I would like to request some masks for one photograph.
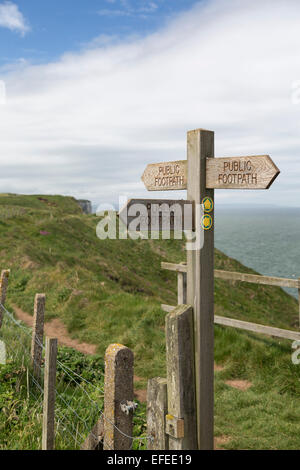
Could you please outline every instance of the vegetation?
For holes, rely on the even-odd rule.
[[[7,305],[11,311],[15,305],[32,314],[35,292],[45,292],[47,296],[46,320],[61,318],[72,337],[96,345],[99,357],[103,357],[109,343],[118,342],[132,348],[135,354],[135,373],[142,379],[135,384],[139,388],[145,388],[148,377],[165,376],[165,351],[164,328],[165,316],[160,307],[161,303],[176,304],[176,274],[160,269],[161,261],[181,262],[185,257],[184,243],[179,240],[99,240],[96,236],[97,217],[84,215],[74,199],[57,196],[32,196],[0,195],[0,250],[3,269],[10,268],[11,272]],[[216,435],[219,439],[220,447],[229,448],[272,449],[299,448],[300,416],[299,391],[300,366],[291,364],[291,342],[223,327],[215,326],[215,362],[224,368],[216,372],[215,411]],[[297,301],[280,288],[216,280],[215,289],[216,314],[283,328],[297,329],[298,307]],[[215,257],[215,269],[255,273],[216,250]],[[228,380],[247,380],[252,386],[247,390],[238,390],[227,384]],[[6,404],[6,393],[14,394],[12,399],[16,399],[13,384],[8,381],[9,392],[5,391],[1,380],[0,408]],[[143,416],[144,410],[141,406],[135,432],[144,432]],[[9,445],[14,448],[13,441],[20,439],[13,427]]]

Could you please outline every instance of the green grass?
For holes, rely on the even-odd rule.
[[[137,387],[144,388],[148,378],[165,375],[165,340],[164,331],[165,315],[160,308],[161,303],[176,305],[176,274],[160,269],[161,261],[179,262],[185,259],[184,243],[179,240],[99,240],[96,236],[96,228],[99,218],[82,214],[74,199],[57,196],[22,196],[0,195],[0,248],[2,268],[11,268],[11,274],[7,304],[10,308],[15,304],[32,314],[34,293],[45,292],[47,296],[46,319],[60,318],[67,327],[71,337],[97,345],[97,352],[102,358],[108,345],[114,342],[122,343],[133,349],[135,356],[135,374],[143,378]],[[300,428],[299,386],[300,366],[294,366],[291,361],[291,343],[224,327],[215,326],[215,360],[225,368],[216,374],[216,435],[229,437],[224,448],[297,448]],[[215,314],[277,327],[298,330],[298,305],[296,300],[279,288],[236,282],[215,280]],[[256,273],[216,250],[215,255],[215,269]],[[253,385],[248,391],[235,390],[224,383],[229,379],[249,380]]]

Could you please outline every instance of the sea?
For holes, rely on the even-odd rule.
[[[233,206],[219,206],[215,213],[215,246],[227,255],[236,259],[245,265],[264,275],[292,278],[300,278],[300,208],[267,207],[237,207]],[[298,297],[297,289],[284,289],[292,295]]]
[[[264,206],[260,205],[254,206],[241,206],[237,204],[227,205],[217,204],[215,212],[215,246],[224,253],[263,275],[300,279],[300,208],[288,208],[276,206]],[[284,289],[290,294],[298,298],[297,289]],[[94,213],[97,206],[93,205]]]

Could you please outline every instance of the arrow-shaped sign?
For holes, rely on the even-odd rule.
[[[222,158],[208,158],[206,166],[206,189],[268,189],[274,181],[280,172],[268,154],[260,156],[245,156]],[[187,160],[181,160],[179,161],[150,164],[145,169],[142,179],[146,187],[150,191],[183,190],[187,189]]]
[[[178,190],[182,190],[187,189],[187,160],[180,160],[182,161],[177,161],[162,163],[149,164],[146,168],[143,174],[142,179],[146,187],[150,191],[157,191]]]
[[[119,213],[119,218],[127,228],[128,230],[137,232],[150,230],[155,231],[175,231],[182,232],[182,230],[193,230],[193,205],[190,201],[182,200],[148,199],[130,199]]]
[[[207,158],[206,163],[206,188],[211,189],[268,189],[272,184],[280,172],[279,170],[272,160],[269,155],[258,156],[221,158]]]

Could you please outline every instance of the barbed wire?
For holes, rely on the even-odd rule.
[[[62,392],[56,389],[56,432],[61,438],[63,447],[66,445],[64,431],[66,431],[73,441],[76,449],[78,442],[78,436],[82,438],[82,444],[88,435],[93,437],[96,441],[100,438],[94,434],[92,430],[94,424],[101,418],[110,424],[119,433],[132,441],[131,448],[134,441],[146,441],[153,440],[153,436],[146,436],[138,437],[129,435],[117,427],[110,419],[106,417],[101,407],[89,393],[86,387],[91,387],[96,392],[100,394],[99,398],[104,398],[104,390],[76,372],[58,359],[57,363],[61,369],[62,373],[68,377],[69,381]],[[28,367],[26,368],[27,374],[36,390],[28,385],[27,393],[35,398],[37,409],[43,406],[44,391],[38,379],[31,372],[29,366],[36,365],[42,369],[41,364],[36,363],[30,352],[32,333],[32,329],[24,326],[20,320],[16,320],[13,314],[7,310],[5,306],[0,301],[0,307],[3,313],[3,321],[7,320],[11,320],[11,326],[19,328],[25,335],[25,344],[18,335],[15,335],[14,341],[20,346],[23,353],[23,363],[26,357]],[[83,408],[89,410],[88,415],[83,417],[71,406],[75,398],[77,405],[85,399],[89,399],[90,405]],[[14,360],[18,357],[19,353],[18,349],[8,342],[8,349]],[[45,346],[40,342],[38,338],[35,338],[36,344],[38,344],[43,352],[45,352]],[[73,388],[73,392],[69,398],[68,393],[70,388]],[[65,380],[62,374],[61,383]],[[35,391],[39,391],[39,396],[36,395]],[[73,416],[73,420],[67,415]],[[111,448],[107,442],[106,445]],[[8,327],[7,321],[5,326]],[[105,374],[99,373],[103,376]],[[85,432],[88,434],[84,436]]]

